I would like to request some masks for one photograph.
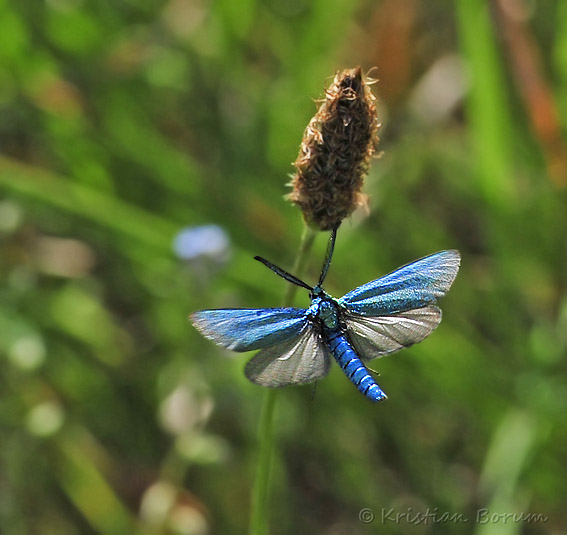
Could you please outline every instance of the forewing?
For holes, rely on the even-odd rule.
[[[306,327],[304,332],[296,338],[262,350],[248,362],[245,368],[245,375],[254,383],[268,387],[280,387],[293,384],[309,383],[328,374],[330,363],[330,358],[328,350],[318,334],[311,327]]]
[[[422,307],[433,303],[447,292],[456,277],[460,263],[460,254],[455,249],[436,253],[406,265],[383,277],[356,288],[337,301],[351,312],[372,317],[385,315]]]
[[[307,323],[307,310],[299,308],[272,308],[268,309],[220,309],[196,311],[190,315],[190,319],[199,332],[219,345],[238,352],[260,349],[284,342],[299,335]]]
[[[369,360],[389,354],[419,342],[429,335],[441,321],[442,314],[440,309],[434,306],[427,306],[416,309],[384,316],[372,317],[350,314],[345,314],[344,318],[350,339],[359,356],[365,360]]]

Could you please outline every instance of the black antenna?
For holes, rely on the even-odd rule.
[[[338,226],[332,230],[329,240],[325,259],[319,280],[318,285],[320,288],[326,276],[330,266],[335,244]]]
[[[263,258],[259,256],[255,256],[254,259],[264,264],[265,265],[278,275],[285,279],[287,281],[311,291],[313,290],[313,288],[294,276]]]

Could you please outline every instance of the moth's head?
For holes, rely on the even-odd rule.
[[[310,291],[310,297],[313,301],[313,299],[329,297],[329,295],[324,291],[322,287],[318,284]]]

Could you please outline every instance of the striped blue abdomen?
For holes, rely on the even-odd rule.
[[[324,333],[325,340],[332,354],[347,376],[352,381],[359,391],[374,402],[378,402],[388,398],[385,394],[374,380],[352,347],[344,333],[338,330],[328,331]]]

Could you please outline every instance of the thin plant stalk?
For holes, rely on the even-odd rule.
[[[259,447],[257,470],[252,493],[250,531],[250,535],[265,535],[267,532],[269,516],[270,476],[274,444],[274,416],[278,389],[268,389],[264,395],[261,411],[258,435]],[[294,275],[300,277],[317,232],[306,224],[292,271]],[[290,283],[285,292],[282,306],[291,306],[297,287]]]

